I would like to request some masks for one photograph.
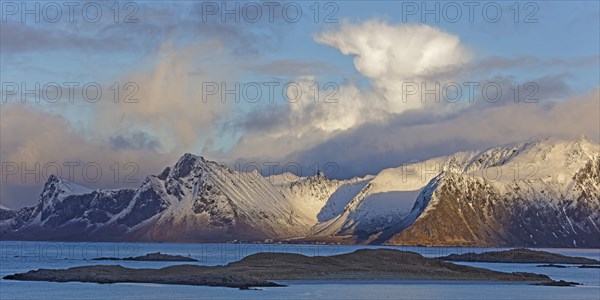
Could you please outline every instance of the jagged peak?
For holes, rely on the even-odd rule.
[[[597,144],[599,143],[595,141],[584,134],[581,134],[576,137],[566,140],[564,141],[568,141],[573,144],[580,143],[593,144]]]
[[[574,141],[581,142],[591,142],[591,138],[590,140],[586,135],[582,134],[580,135],[574,139]]]
[[[182,164],[196,163],[200,162],[202,163],[206,163],[207,161],[204,157],[190,153],[186,153],[180,157],[176,164],[176,166]]]
[[[582,147],[582,146],[586,147],[590,146],[595,147],[599,147],[600,145],[596,142],[584,135],[581,135],[577,137],[572,139],[568,142],[568,145],[572,147]]]
[[[325,172],[321,170],[317,170],[314,175],[304,176],[300,177],[296,177],[299,179],[295,181],[305,181],[314,183],[315,182],[328,182],[335,181],[335,179],[331,179],[327,176]]]
[[[85,194],[93,191],[88,188],[78,184],[69,181],[58,176],[54,174],[50,174],[44,186],[44,191],[51,189],[58,189],[62,191],[62,192],[66,192],[72,194]]]
[[[173,167],[171,171],[174,176],[178,178],[187,176],[194,170],[200,167],[205,167],[209,161],[207,161],[204,157],[196,155],[189,153],[185,153],[177,162]]]
[[[556,149],[563,151],[565,150],[576,153],[593,153],[594,149],[598,149],[598,144],[582,135],[578,137],[569,139],[550,136],[544,137],[535,137],[527,140],[490,147],[476,155],[469,165],[466,171],[503,165],[510,162],[517,157],[526,157],[532,162],[536,162],[538,158],[538,153],[550,153]]]
[[[69,196],[74,195],[81,195],[88,194],[93,192],[93,190],[83,186],[73,183],[53,174],[48,177],[48,178],[40,195],[38,205],[41,211],[45,211],[55,203],[59,202]]]
[[[200,156],[201,155],[196,155],[192,153],[188,152],[184,153],[180,159],[180,160],[184,159],[188,159],[192,158],[195,159],[199,159],[204,160],[204,157]]]
[[[167,178],[171,171],[171,167],[166,167],[162,172],[155,176],[158,178],[162,180],[165,180]]]
[[[58,176],[54,175],[56,174],[51,174],[50,176],[49,174],[48,180],[47,178],[46,184],[51,183],[58,183],[62,181],[62,179]]]

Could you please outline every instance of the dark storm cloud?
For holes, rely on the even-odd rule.
[[[115,135],[110,138],[110,142],[113,148],[118,150],[123,149],[143,150],[152,151],[156,151],[160,150],[161,146],[160,142],[154,137],[144,132],[135,132],[128,135],[120,134]]]

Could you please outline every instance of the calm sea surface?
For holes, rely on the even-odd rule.
[[[244,291],[230,288],[185,286],[180,285],[67,283],[30,282],[0,280],[0,299],[105,299],[109,298],[126,299],[479,299],[600,299],[600,269],[558,268],[540,268],[533,264],[462,263],[468,265],[508,272],[531,272],[545,274],[556,280],[576,281],[584,285],[576,287],[547,287],[508,283],[449,281],[348,280],[340,281],[280,281],[290,286]],[[332,255],[351,252],[361,248],[385,248],[381,247],[333,245],[197,244],[145,243],[72,243],[4,241],[0,243],[0,277],[41,268],[66,268],[75,266],[99,264],[119,264],[127,267],[142,268],[157,268],[181,263],[173,262],[91,261],[92,258],[109,256],[120,257],[135,256],[153,252],[190,256],[199,260],[201,265],[219,265],[238,260],[250,254],[258,252],[283,252],[310,255]],[[487,248],[385,247],[417,252],[429,258],[454,253],[478,252],[496,250]],[[600,249],[541,249],[557,253],[600,259]]]

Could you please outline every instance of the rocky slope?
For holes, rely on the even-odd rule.
[[[571,140],[543,139],[491,148],[485,151],[462,152],[384,170],[374,176],[344,180],[329,179],[321,173],[308,177],[298,177],[288,173],[265,178],[256,172],[242,173],[195,155],[186,154],[176,163],[157,175],[148,176],[138,189],[91,190],[52,176],[46,182],[37,205],[14,211],[0,207],[0,231],[2,239],[87,240],[205,242],[281,240],[296,241],[338,241],[354,243],[421,245],[600,247],[600,146],[584,138]]]

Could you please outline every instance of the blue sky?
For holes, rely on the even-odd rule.
[[[137,23],[122,23],[129,11],[123,1],[117,23],[109,4],[99,3],[103,14],[99,22],[86,22],[82,12],[76,10],[73,23],[64,15],[57,23],[22,21],[19,13],[6,15],[9,8],[3,4],[0,43],[1,82],[21,84],[79,82],[80,86],[95,81],[102,87],[103,97],[98,103],[88,103],[78,98],[73,104],[63,99],[57,103],[37,102],[29,96],[25,104],[20,103],[21,91],[11,96],[3,87],[2,120],[2,161],[28,162],[69,161],[134,162],[140,166],[139,177],[158,172],[186,151],[228,163],[258,161],[298,162],[303,165],[333,161],[342,166],[338,177],[362,176],[413,159],[421,159],[454,151],[475,149],[542,135],[577,136],[583,134],[598,141],[599,129],[595,128],[600,112],[595,112],[600,74],[600,4],[596,1],[485,2],[476,5],[471,23],[464,2],[456,2],[463,13],[456,23],[446,21],[440,9],[440,22],[431,15],[422,23],[420,12],[406,16],[408,5],[446,8],[449,2],[364,1],[320,2],[318,22],[314,21],[314,2],[288,2],[302,7],[302,19],[292,24],[278,10],[272,23],[264,14],[257,23],[222,21],[219,13],[202,19],[206,5],[199,2],[174,2],[148,1],[135,3]],[[537,104],[494,103],[418,104],[399,105],[396,98],[401,83],[412,82],[496,82],[505,84],[504,96],[508,98],[510,84],[533,82],[539,87]],[[219,93],[206,103],[201,101],[202,85],[208,82],[232,84],[254,82],[298,83],[305,93],[301,103],[289,104],[279,92],[273,104],[261,98],[259,103],[218,101]],[[27,198],[39,191],[39,182],[3,182],[2,200],[15,207],[32,199],[15,199],[15,193],[30,189]],[[320,98],[328,92],[323,86],[332,81],[337,87],[338,104],[316,103],[310,99],[314,82],[320,83]],[[115,103],[110,85],[118,81],[122,98],[131,91],[123,89],[128,82],[136,83],[138,103]],[[489,22],[480,8],[494,4],[499,6],[503,17],[497,22]],[[494,124],[476,116],[496,116],[506,114],[522,120]],[[104,180],[90,185],[117,186],[123,183]],[[238,4],[242,15],[245,2],[229,1],[229,9]],[[568,119],[582,109],[593,115]],[[323,22],[327,15],[335,10],[334,23]],[[424,59],[424,53],[434,53],[432,59]],[[520,11],[515,23],[515,9]]]

